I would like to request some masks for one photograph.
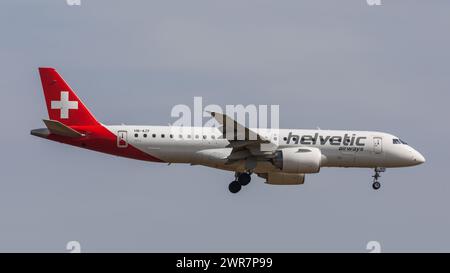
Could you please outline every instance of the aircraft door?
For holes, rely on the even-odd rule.
[[[127,131],[118,131],[117,138],[117,147],[120,148],[126,148],[128,146],[127,137]]]
[[[381,154],[382,152],[382,138],[380,137],[374,137],[373,140],[373,149],[376,154]]]

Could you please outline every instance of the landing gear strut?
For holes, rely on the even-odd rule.
[[[374,190],[378,190],[381,186],[380,182],[377,180],[381,177],[380,173],[382,172],[385,172],[386,169],[384,168],[378,168],[378,167],[374,169],[375,173],[372,177],[374,178],[373,181],[372,187]]]
[[[240,191],[243,185],[244,186],[245,186],[249,184],[251,180],[251,173],[247,172],[241,173],[236,172],[235,175],[235,180],[230,183],[228,188],[231,193],[236,193]]]

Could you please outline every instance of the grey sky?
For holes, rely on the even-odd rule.
[[[246,0],[208,1],[136,1],[82,0],[81,7],[70,7],[62,0],[30,1],[7,0],[0,3],[0,73],[0,95],[3,130],[1,136],[0,251],[64,251],[67,241],[79,240],[83,251],[364,251],[367,241],[378,240],[384,251],[450,251],[449,185],[446,171],[449,149],[446,139],[450,132],[449,125],[450,1],[384,0],[381,7],[369,7],[364,0],[340,1],[327,0],[293,1]],[[319,175],[308,175],[305,185],[281,187],[265,185],[259,177],[236,196],[226,190],[233,174],[204,167],[157,164],[134,161],[70,147],[30,136],[29,129],[44,127],[40,119],[48,117],[37,71],[38,66],[55,66],[96,116],[105,124],[138,124],[163,125],[174,121],[169,117],[172,106],[179,103],[192,105],[194,96],[202,96],[206,104],[280,104],[281,127],[305,128],[379,130],[399,135],[427,157],[427,163],[419,167],[388,170],[382,177],[382,188],[378,193],[371,189],[371,169],[323,169]]]

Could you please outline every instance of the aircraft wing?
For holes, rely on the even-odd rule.
[[[228,158],[230,164],[240,160],[243,160],[249,158],[271,158],[277,146],[274,142],[273,144],[270,139],[265,137],[251,129],[239,123],[235,120],[225,114],[214,112],[210,112],[211,116],[214,117],[221,126],[219,128],[222,132],[222,137],[231,143],[227,146],[234,148]]]
[[[223,138],[224,138],[230,141],[234,141],[234,144],[240,146],[250,142],[255,143],[269,143],[270,141],[259,134],[239,123],[230,117],[224,114],[215,112],[210,112],[211,116],[215,118],[222,126],[220,128],[223,134]]]

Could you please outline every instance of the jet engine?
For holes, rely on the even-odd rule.
[[[321,152],[318,148],[308,147],[297,147],[295,148],[285,148],[275,152],[275,156],[272,160],[273,165],[279,169],[284,173],[294,173],[298,174],[311,173],[316,173],[320,171],[322,156]]]

